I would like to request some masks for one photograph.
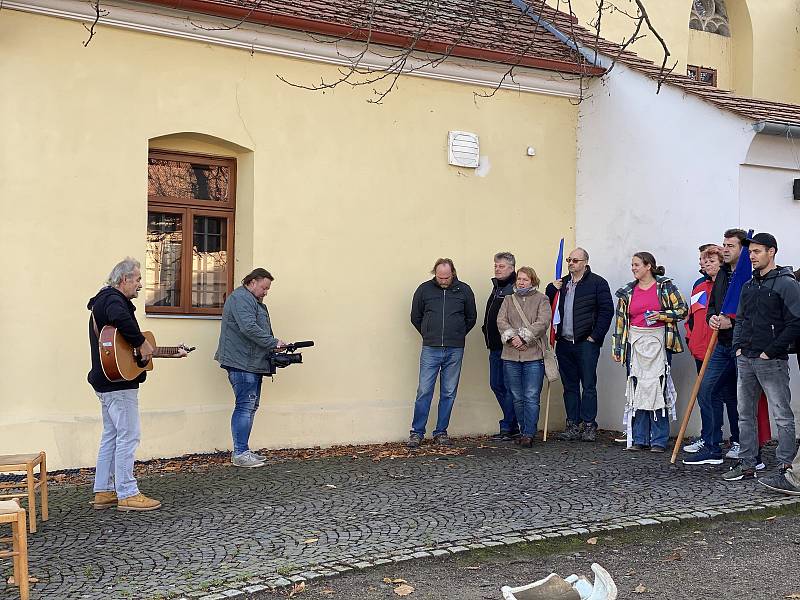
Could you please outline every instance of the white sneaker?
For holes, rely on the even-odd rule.
[[[760,471],[760,470],[764,470],[766,467],[764,463],[763,462],[756,464],[755,470]]]
[[[737,442],[732,442],[730,450],[725,454],[726,458],[731,459],[738,460],[740,452],[740,444]]]
[[[683,451],[689,453],[696,453],[705,447],[705,443],[703,439],[699,438],[694,442],[690,444],[683,446]]]
[[[623,432],[620,436],[615,438],[613,442],[620,443],[627,443],[627,433]]]
[[[252,468],[264,466],[265,462],[257,458],[248,450],[237,455],[232,455],[231,461],[234,466],[248,468]]]

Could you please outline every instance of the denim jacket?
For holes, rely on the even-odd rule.
[[[270,351],[278,345],[278,339],[273,336],[269,314],[266,306],[261,302],[248,290],[244,286],[240,286],[231,293],[224,304],[218,348],[214,358],[224,367],[230,367],[254,373],[264,373],[269,372],[267,357]]]

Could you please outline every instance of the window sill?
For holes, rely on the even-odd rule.
[[[221,320],[223,316],[219,315],[190,315],[168,314],[145,314],[146,318],[165,319],[178,319],[201,320]]]

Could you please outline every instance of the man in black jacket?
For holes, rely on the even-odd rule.
[[[790,469],[796,453],[795,420],[791,405],[789,382],[788,351],[800,334],[800,287],[790,268],[776,266],[777,240],[769,233],[758,233],[749,240],[750,258],[754,270],[753,277],[742,289],[736,317],[733,341],[738,373],[738,398],[740,441],[740,463],[722,477],[730,481],[755,477],[758,447],[756,423],[756,410],[760,393],[765,393],[778,430],[778,445],[776,453],[781,475]]]
[[[433,433],[434,443],[441,445],[451,445],[447,431],[460,377],[466,335],[475,326],[477,315],[474,294],[467,284],[458,280],[455,267],[450,258],[439,258],[436,262],[432,271],[434,278],[419,285],[413,297],[411,312],[411,322],[422,337],[419,380],[408,447],[418,448],[424,436],[434,389],[437,378],[441,372],[437,424]]]
[[[589,255],[583,248],[575,248],[567,258],[569,274],[547,286],[546,293],[552,304],[558,290],[560,290],[557,312],[560,317],[556,332],[556,351],[564,392],[564,399],[567,418],[566,429],[558,438],[570,441],[576,440],[595,441],[597,429],[596,417],[597,411],[596,370],[601,347],[614,315],[614,306],[608,283],[604,278],[592,272],[588,264]]]
[[[90,351],[92,367],[87,377],[101,404],[103,428],[98,455],[94,486],[94,508],[101,509],[117,507],[118,511],[149,511],[159,509],[162,502],[147,497],[139,491],[134,474],[134,456],[140,440],[140,423],[138,405],[138,386],[147,378],[144,371],[134,380],[110,381],[103,371],[99,352],[98,335],[105,325],[114,326],[123,339],[138,351],[145,362],[151,359],[154,349],[142,334],[135,317],[135,307],[131,301],[142,287],[140,263],[133,258],[126,258],[114,267],[105,286],[88,302]],[[181,350],[176,356],[186,356],[186,350]]]
[[[504,299],[508,295],[512,293],[516,279],[514,254],[507,252],[500,252],[494,255],[494,276],[492,280],[492,290],[487,301],[482,329],[486,346],[489,351],[489,384],[496,397],[502,413],[502,418],[499,423],[499,433],[492,436],[494,441],[509,441],[515,436],[519,435],[519,427],[513,405],[513,400],[505,385],[503,363],[501,357],[503,346],[500,333],[497,326],[497,316]]]

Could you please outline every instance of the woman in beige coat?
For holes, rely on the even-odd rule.
[[[540,397],[544,376],[543,347],[552,315],[546,295],[538,291],[539,279],[532,267],[522,267],[518,269],[514,293],[505,297],[497,318],[497,325],[504,345],[502,355],[505,383],[512,398],[517,419],[520,425],[520,445],[530,447],[537,431]]]

